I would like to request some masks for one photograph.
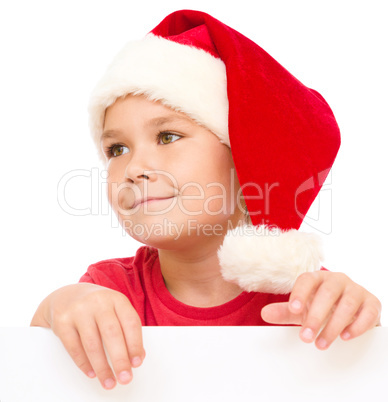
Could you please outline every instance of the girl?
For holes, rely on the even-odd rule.
[[[129,43],[115,59],[93,93],[90,104],[90,120],[92,133],[108,172],[108,199],[121,224],[132,237],[145,244],[133,257],[104,261],[91,265],[79,284],[64,287],[49,295],[40,305],[32,320],[32,325],[51,327],[60,338],[76,364],[90,377],[97,377],[106,389],[114,388],[117,379],[123,385],[132,380],[132,367],[138,367],[145,357],[141,334],[141,325],[301,325],[300,337],[304,342],[314,342],[319,349],[326,349],[339,335],[345,340],[358,336],[379,323],[381,304],[374,296],[342,274],[320,270],[321,253],[319,243],[315,237],[297,230],[332,166],[339,147],[339,129],[330,108],[320,94],[302,84],[258,46],[242,35],[205,13],[185,10],[168,15],[144,40]],[[111,358],[113,371],[108,363],[107,355]]]

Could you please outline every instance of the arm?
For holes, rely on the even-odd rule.
[[[300,336],[304,342],[315,342],[317,348],[322,350],[327,349],[334,340],[340,335],[343,340],[349,340],[362,334],[371,328],[380,324],[381,304],[375,296],[343,274],[325,271],[302,274],[297,280],[290,295],[289,303],[276,303],[265,306],[262,310],[262,317],[266,322],[283,325],[290,324],[301,325]]]
[[[116,385],[115,375],[121,384],[129,383],[132,378],[132,367],[140,366],[145,356],[142,339],[140,318],[127,298],[119,292],[98,285],[86,283],[80,283],[59,288],[42,301],[32,319],[31,326],[38,326],[51,328],[60,339],[75,363],[85,374],[92,378],[97,376],[104,388],[111,389]],[[103,342],[112,362],[113,372],[109,365],[104,349]]]

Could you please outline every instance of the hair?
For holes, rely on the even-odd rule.
[[[245,198],[244,201],[244,207],[242,213],[243,211],[243,216],[244,224],[247,225],[252,225],[252,223],[248,209],[248,208],[245,202]],[[231,148],[229,145],[225,144],[224,144],[228,149],[232,156],[232,154]]]
[[[248,225],[252,225],[252,223],[248,209],[246,205],[245,205],[243,213],[244,215],[244,224]]]

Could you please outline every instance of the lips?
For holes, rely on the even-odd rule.
[[[170,199],[174,197],[175,196],[171,196],[169,197],[149,197],[136,200],[135,201],[133,205],[132,204],[131,209],[133,209],[137,207],[139,205],[149,201],[154,201]]]

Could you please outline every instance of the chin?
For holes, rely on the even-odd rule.
[[[148,238],[144,237],[143,238],[130,235],[131,237],[137,241],[147,246],[163,250],[175,250],[182,247],[178,246],[187,246],[187,242],[182,242],[179,238],[177,239],[171,236],[152,236]]]

